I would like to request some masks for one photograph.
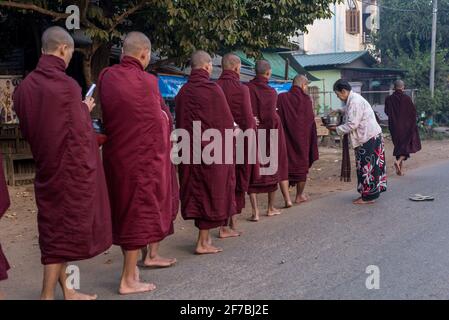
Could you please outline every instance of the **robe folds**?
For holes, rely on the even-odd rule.
[[[233,117],[240,130],[244,131],[250,129],[254,130],[256,133],[256,123],[252,111],[250,95],[248,87],[242,84],[240,81],[239,75],[235,72],[230,70],[224,70],[217,83],[222,89],[225,95]],[[237,209],[237,213],[241,213],[243,208],[245,207],[245,194],[248,192],[251,175],[258,175],[258,167],[257,162],[253,164],[249,164],[249,152],[251,152],[251,141],[245,139],[245,144],[243,149],[244,155],[244,164],[236,164],[236,189],[235,193]]]
[[[2,157],[0,152],[0,210],[0,218],[2,217],[10,205],[10,200],[8,190],[5,179],[3,169],[3,162]],[[4,254],[0,244],[0,281],[7,279],[7,272],[10,268],[9,264]]]
[[[285,134],[285,139],[287,148],[288,160],[288,171],[290,184],[294,185],[300,182],[305,182],[310,168],[315,161],[319,159],[317,131],[311,98],[298,86],[292,86],[289,92],[283,93],[278,96],[278,112],[282,122]]]
[[[108,138],[103,147],[103,160],[111,204],[113,231],[113,243],[128,251],[143,248],[149,244],[158,242],[173,233],[173,222],[176,217],[177,208],[173,197],[177,190],[173,183],[173,168],[170,156],[171,149],[170,132],[170,116],[162,107],[157,78],[146,72],[138,60],[129,56],[124,56],[119,64],[103,70],[99,78],[99,86],[105,132]]]
[[[385,112],[388,116],[389,128],[394,146],[393,155],[397,157],[404,156],[408,157],[411,153],[415,153],[421,150],[421,143],[417,123],[417,117],[416,108],[411,99],[411,98],[401,91],[397,90],[390,96],[385,99]]]
[[[288,160],[284,132],[280,118],[276,111],[277,103],[277,92],[268,85],[268,79],[262,76],[257,76],[247,84],[250,91],[251,103],[254,116],[258,117],[260,123],[257,130],[266,129],[266,139],[264,142],[266,145],[266,152],[269,156],[270,145],[270,130],[277,129],[278,137],[277,142],[278,152],[277,156],[271,155],[277,162],[277,170],[275,174],[271,175],[261,175],[257,177],[252,177],[250,182],[249,193],[264,193],[276,191],[278,187],[278,182],[288,180]],[[260,145],[263,141],[257,140],[259,153],[261,150]],[[260,168],[269,166],[260,164]]]
[[[50,55],[42,55],[36,69],[27,76],[18,87],[14,95],[14,106],[20,122],[20,128],[25,139],[29,142],[36,166],[35,194],[38,211],[39,242],[42,255],[42,264],[62,263],[90,258],[107,250],[112,244],[110,209],[104,173],[99,150],[87,104],[82,103],[81,89],[75,80],[65,74],[65,62],[60,58]]]
[[[226,153],[224,139],[226,129],[234,130],[234,121],[225,96],[221,88],[211,80],[208,71],[201,69],[193,69],[188,81],[181,89],[175,99],[176,121],[176,128],[186,130],[190,138],[190,151],[182,150],[190,153],[190,164],[182,163],[178,166],[179,172],[181,209],[181,213],[184,219],[194,219],[196,227],[202,230],[206,230],[225,225],[229,217],[236,213],[235,192],[236,184],[234,164],[226,164],[224,160]],[[199,162],[193,158],[193,131],[194,121],[200,121],[201,135],[208,129],[217,129],[223,138],[221,163],[206,164],[202,156]],[[201,141],[199,145],[201,154],[214,141]]]

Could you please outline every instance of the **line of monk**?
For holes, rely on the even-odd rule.
[[[175,231],[173,225],[179,208],[184,219],[193,221],[199,231],[195,249],[195,254],[213,254],[223,251],[212,243],[211,229],[219,228],[218,238],[238,237],[241,233],[237,227],[237,216],[245,206],[245,195],[249,194],[252,207],[251,221],[259,221],[257,193],[268,193],[269,202],[267,216],[276,216],[282,212],[273,205],[279,184],[287,207],[293,206],[289,193],[289,183],[297,187],[296,204],[307,200],[304,189],[309,168],[318,157],[316,131],[311,100],[307,93],[307,79],[303,76],[296,77],[290,92],[279,96],[268,84],[271,74],[271,65],[265,60],[256,61],[256,78],[246,85],[240,82],[241,61],[235,54],[226,54],[222,60],[223,73],[217,83],[210,79],[213,68],[211,56],[203,51],[195,51],[191,57],[191,75],[176,97],[176,128],[186,130],[190,136],[195,136],[194,121],[201,121],[201,130],[214,129],[224,136],[228,129],[245,142],[243,163],[227,162],[223,146],[221,163],[182,163],[178,165],[179,186],[175,167],[171,161],[173,118],[159,91],[157,78],[145,71],[151,60],[151,41],[141,32],[131,32],[124,39],[120,63],[103,70],[99,76],[98,85],[106,137],[101,154],[93,128],[90,113],[95,106],[94,98],[83,98],[80,86],[65,73],[74,52],[74,42],[70,34],[60,27],[49,27],[42,36],[42,55],[35,70],[24,79],[14,94],[14,104],[23,135],[30,145],[36,164],[35,192],[38,214],[39,242],[44,269],[41,299],[54,299],[57,283],[61,286],[65,299],[96,299],[96,295],[81,293],[68,286],[66,268],[68,263],[94,257],[108,250],[112,244],[120,246],[123,254],[123,268],[118,288],[120,295],[153,291],[157,286],[140,280],[139,267],[171,267],[177,259],[161,257],[158,244]],[[255,131],[263,129],[277,129],[275,140],[268,134],[265,143],[276,145],[273,163],[265,164],[250,161],[250,149],[260,151],[263,142],[243,137],[248,129]],[[0,178],[0,214],[4,213],[9,205],[9,199],[2,171]],[[211,142],[202,142],[198,148],[190,138],[190,158],[203,153]],[[9,267],[0,247],[0,281],[4,278]],[[276,169],[271,175],[262,175],[263,168],[274,165]]]

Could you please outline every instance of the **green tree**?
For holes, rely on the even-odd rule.
[[[384,66],[403,69],[407,71],[405,78],[406,83],[409,88],[415,88],[419,89],[416,103],[418,111],[437,116],[449,115],[449,105],[446,98],[449,94],[449,51],[447,47],[449,40],[449,0],[439,0],[439,6],[437,43],[436,66],[435,97],[431,98],[429,89],[430,67],[431,58],[430,53],[432,18],[432,1],[412,0],[408,1],[394,0],[385,0],[381,3],[383,7],[380,14],[381,26],[376,38],[377,49],[381,52],[382,62]]]
[[[381,50],[383,59],[392,59],[396,56],[403,53],[412,54],[416,51],[416,43],[418,43],[420,52],[430,51],[432,23],[432,1],[414,0],[402,1],[404,0],[384,0],[380,2],[380,30],[377,35],[376,47]],[[440,47],[448,46],[449,40],[449,0],[439,0],[438,29],[437,40]]]
[[[0,0],[0,6],[9,10],[39,17],[44,17],[62,25],[66,17],[65,6],[76,3],[80,9],[82,30],[91,38],[91,44],[76,49],[84,55],[84,73],[87,85],[93,82],[99,72],[107,63],[108,53],[112,45],[120,40],[122,34],[130,30],[139,30],[148,34],[157,50],[166,58],[160,63],[167,63],[171,61],[184,62],[192,51],[199,48],[215,53],[223,50],[242,49],[254,57],[264,48],[285,45],[289,37],[299,31],[305,31],[305,26],[317,19],[331,16],[329,5],[340,0],[229,0],[211,1],[189,0],[139,0],[129,1],[107,0],[94,1],[86,0],[69,1],[59,0],[26,0],[6,1]]]

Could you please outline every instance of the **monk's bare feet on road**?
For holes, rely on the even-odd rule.
[[[97,295],[96,294],[92,295],[85,294],[78,292],[74,290],[69,289],[65,291],[64,295],[64,299],[67,300],[95,300],[97,299]]]
[[[221,239],[227,238],[236,237],[240,236],[240,233],[228,227],[221,227],[219,231],[219,238],[223,238]]]
[[[358,205],[366,205],[373,204],[376,202],[374,201],[366,201],[361,198],[355,200],[354,199],[353,204]]]
[[[247,219],[248,221],[253,222],[258,222],[259,220],[259,216],[252,215],[251,217]]]
[[[143,265],[143,266],[147,267],[160,268],[164,268],[173,266],[177,261],[175,258],[164,258],[158,255],[154,257],[148,257],[144,260]]]
[[[270,207],[272,208],[268,208],[267,212],[267,216],[271,217],[274,216],[280,215],[282,212],[282,211],[274,207]]]
[[[195,249],[195,254],[201,255],[204,254],[215,254],[223,251],[223,250],[207,243],[205,244],[197,244],[196,251]]]
[[[252,216],[247,220],[253,222],[258,222],[259,220],[259,211],[258,209],[254,210],[253,208],[252,212]]]
[[[135,294],[147,292],[152,291],[156,289],[155,285],[151,283],[144,283],[139,281],[135,281],[134,279],[130,281],[128,281],[122,280],[120,285],[119,292],[122,295]]]
[[[301,194],[303,195],[298,195],[295,200],[296,205],[297,204],[300,204],[304,202],[306,202],[310,199],[309,198],[306,194]]]
[[[401,169],[401,165],[400,162],[396,161],[394,163],[394,168],[395,166],[396,173],[398,176],[402,176],[404,175]]]
[[[290,201],[285,203],[285,207],[283,208],[289,208],[293,206],[293,203]]]

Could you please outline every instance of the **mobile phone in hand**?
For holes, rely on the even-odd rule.
[[[92,84],[88,91],[86,95],[86,98],[92,97],[93,94],[96,87],[96,84]]]

